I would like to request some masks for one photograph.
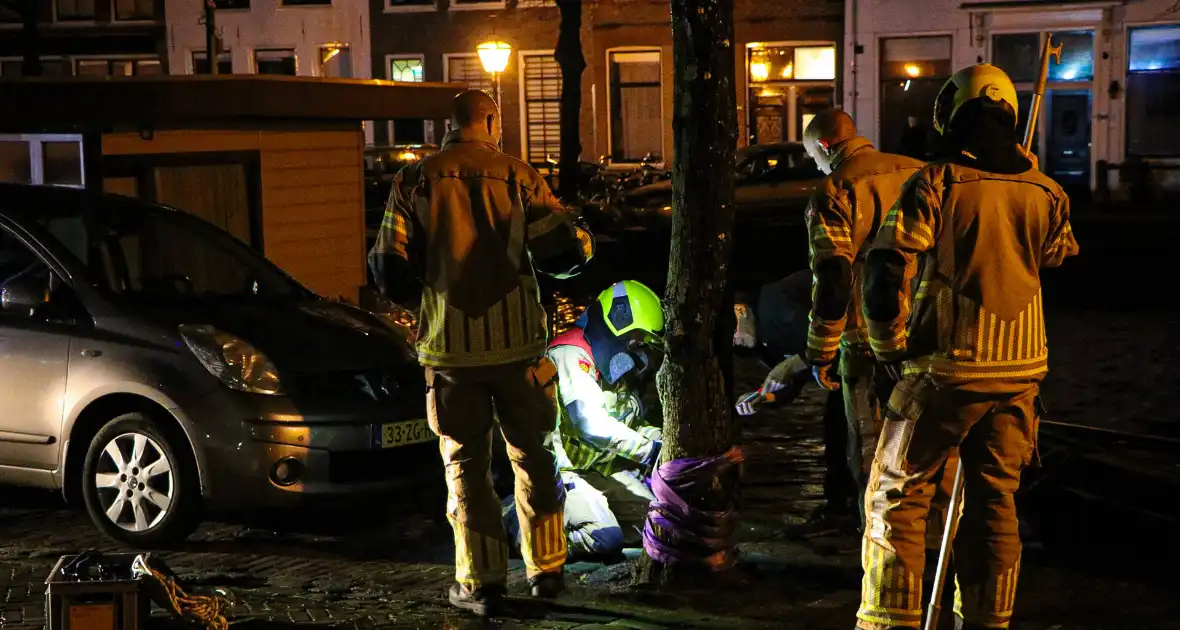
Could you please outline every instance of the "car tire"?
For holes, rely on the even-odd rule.
[[[82,469],[81,488],[87,512],[98,529],[107,537],[133,547],[162,547],[181,542],[195,530],[201,519],[201,496],[196,466],[184,443],[168,435],[146,414],[135,412],[115,417],[102,426],[89,444]]]

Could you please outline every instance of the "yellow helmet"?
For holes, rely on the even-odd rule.
[[[979,98],[987,99],[995,103],[1004,102],[1010,106],[1014,114],[1019,110],[1016,90],[1011,80],[1003,70],[988,63],[981,63],[960,70],[945,82],[936,99],[934,110],[934,128],[940,134],[944,134],[950,123],[963,105],[972,100]]]

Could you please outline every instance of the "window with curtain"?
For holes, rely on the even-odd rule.
[[[642,160],[647,154],[662,153],[663,139],[662,92],[661,85],[662,71],[660,50],[635,52],[611,52],[609,68],[611,111],[610,153],[614,161],[628,162]]]
[[[522,70],[525,94],[522,115],[525,132],[525,158],[529,163],[538,164],[544,163],[547,156],[551,155],[556,158],[560,150],[560,117],[561,73],[560,67],[551,53],[524,55]]]
[[[1148,157],[1174,157],[1180,155],[1180,108],[1175,104],[1180,103],[1180,26],[1139,27],[1130,31],[1126,101],[1126,116],[1127,124],[1126,151],[1128,155]]]
[[[470,88],[483,90],[494,97],[494,82],[491,74],[485,71],[477,54],[454,55],[447,57],[446,76],[446,82],[465,84]]]

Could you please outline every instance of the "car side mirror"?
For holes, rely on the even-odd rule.
[[[37,274],[28,274],[28,275],[10,280],[0,291],[0,307],[5,312],[17,313],[27,316],[33,311],[49,303],[50,299],[49,286],[44,277]]]

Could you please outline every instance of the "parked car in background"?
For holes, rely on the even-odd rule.
[[[387,494],[437,475],[437,441],[425,422],[424,381],[405,332],[391,321],[355,307],[319,298],[234,237],[192,215],[129,198],[65,188],[0,185],[0,381],[0,484],[62,489],[67,499],[84,505],[97,527],[110,537],[139,547],[183,540],[208,512],[239,512],[288,506],[320,506],[333,499]]]
[[[738,221],[791,222],[803,222],[803,212],[810,196],[825,177],[804,149],[802,143],[776,143],[744,147],[738,150],[735,168],[735,210]],[[623,194],[619,202],[620,212],[635,224],[651,227],[670,226],[672,197],[672,183],[669,179],[633,189]]]

